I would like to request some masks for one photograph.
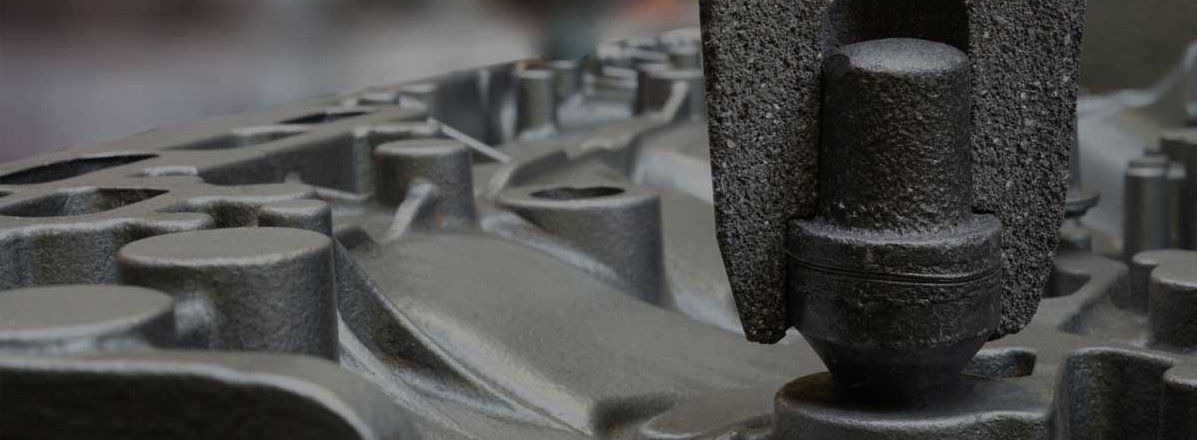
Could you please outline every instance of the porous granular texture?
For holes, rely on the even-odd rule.
[[[1076,79],[1085,0],[757,0],[702,0],[701,13],[718,239],[747,338],[755,342],[775,343],[791,325],[786,321],[785,274],[785,233],[789,219],[810,217],[816,204],[820,82],[823,55],[844,44],[889,37],[920,38],[954,45],[968,54],[972,69],[972,142],[974,211],[996,214],[1003,226],[1003,277],[1002,322],[995,338],[1021,330],[1032,318],[1051,269],[1067,187],[1069,160],[1075,134]]]

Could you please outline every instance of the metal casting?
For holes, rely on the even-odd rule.
[[[746,343],[729,276],[719,250],[714,201],[730,194],[711,183],[712,155],[700,100],[704,78],[696,74],[698,30],[606,44],[581,62],[519,62],[335,95],[0,164],[0,438],[645,439],[1057,439],[1164,439],[1197,437],[1197,375],[1192,328],[1193,252],[1144,252],[1128,264],[1064,244],[1056,257],[1035,317],[1022,332],[986,343],[974,356],[956,355],[966,376],[915,404],[839,400],[818,353],[799,336],[770,346]],[[985,173],[1000,170],[976,161],[978,95],[948,94],[905,104],[927,109],[924,131],[892,137],[892,156],[853,154],[866,146],[843,117],[826,128],[819,173],[888,183],[819,193],[826,210],[800,220],[790,240],[826,240],[827,247],[804,245],[791,262],[808,262],[812,282],[832,282],[865,264],[830,253],[853,252],[858,241],[883,237],[919,258],[883,261],[847,280],[862,292],[915,275],[909,306],[930,297],[923,311],[890,307],[928,328],[984,336],[997,322],[934,321],[923,314],[969,300],[941,281],[955,277],[983,295],[997,264],[1012,261],[989,240],[1003,215],[966,201],[996,195]],[[978,52],[918,41],[911,56],[935,49],[960,62],[897,82],[926,90],[959,87],[962,55],[976,84]],[[938,347],[928,334],[875,330],[858,310],[846,310],[858,346],[871,337],[903,338],[914,352]],[[914,204],[895,189],[935,187],[934,178],[971,175],[974,183],[931,192]],[[854,87],[839,105],[884,112],[876,92]],[[841,198],[894,208],[847,215],[830,202]],[[1034,178],[1012,173],[1013,185],[1000,199],[1012,203]],[[975,265],[946,266],[944,253],[975,256]],[[969,129],[960,120],[962,99],[975,100]],[[895,160],[894,173],[875,175],[880,159]],[[1038,28],[1060,42],[1070,32]],[[853,298],[837,287],[826,300]],[[859,215],[879,215],[877,231]],[[795,108],[773,113],[788,124]],[[899,77],[883,74],[875,80],[894,85]],[[903,362],[881,359],[867,368]]]

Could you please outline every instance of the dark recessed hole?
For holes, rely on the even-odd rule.
[[[580,188],[570,187],[559,187],[541,190],[531,193],[531,196],[537,198],[562,201],[571,200],[577,200],[611,196],[624,193],[624,189],[612,187],[597,186],[595,187],[584,187]]]
[[[369,113],[366,109],[360,109],[349,108],[347,109],[328,109],[319,113],[311,114],[287,120],[280,122],[283,124],[316,124],[333,122],[339,120],[363,115]]]
[[[239,148],[252,146],[290,137],[307,132],[310,128],[300,125],[278,125],[274,126],[248,127],[235,130],[230,133],[219,136],[190,143],[170,149],[177,150],[218,150]]]
[[[47,183],[71,178],[97,171],[154,158],[157,155],[149,154],[126,155],[74,159],[35,167],[0,176],[0,184],[15,185]]]
[[[98,213],[137,203],[163,194],[167,192],[163,190],[133,189],[97,189],[88,191],[57,193],[46,197],[7,207],[0,209],[0,215],[18,217],[36,218],[72,216]]]

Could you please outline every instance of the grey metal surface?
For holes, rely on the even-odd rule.
[[[1069,156],[1075,137],[1076,78],[1085,0],[1052,1],[924,1],[824,0],[743,2],[732,0],[705,0],[701,5],[716,206],[721,246],[749,340],[775,343],[788,327],[783,296],[785,275],[783,244],[788,220],[811,217],[815,209],[817,156],[820,152],[820,70],[834,49],[854,42],[895,37],[919,38],[951,45],[968,54],[972,70],[972,111],[973,209],[997,215],[1003,225],[1003,269],[1002,322],[994,337],[1016,332],[1031,320],[1048,274],[1067,189]]]
[[[1186,332],[1169,335],[1150,305],[1191,317],[1183,296],[1128,307],[1132,295],[1186,292],[1188,262],[1139,267],[1157,286],[1141,287],[1122,262],[1069,248],[1060,253],[1037,314],[1025,331],[987,344],[965,368],[976,386],[948,411],[905,409],[883,418],[829,405],[814,408],[776,394],[788,381],[827,370],[809,345],[797,337],[769,346],[746,343],[715,236],[707,127],[683,105],[692,99],[691,80],[675,80],[662,107],[634,113],[637,61],[667,62],[671,48],[698,45],[693,29],[649,40],[608,44],[586,66],[580,93],[558,102],[556,136],[516,139],[514,83],[501,80],[526,63],[495,66],[409,83],[320,98],[255,113],[218,118],[0,165],[0,342],[0,437],[182,438],[266,438],[583,439],[785,438],[799,419],[822,417],[798,438],[863,438],[944,437],[963,430],[980,439],[1192,438],[1196,373],[1184,343]],[[837,434],[841,424],[875,427],[876,433]]]

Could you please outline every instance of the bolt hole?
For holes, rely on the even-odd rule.
[[[580,188],[570,187],[559,187],[542,190],[531,193],[531,196],[536,198],[562,201],[587,199],[612,196],[624,193],[624,189],[613,187],[597,186],[595,187],[584,187]]]

